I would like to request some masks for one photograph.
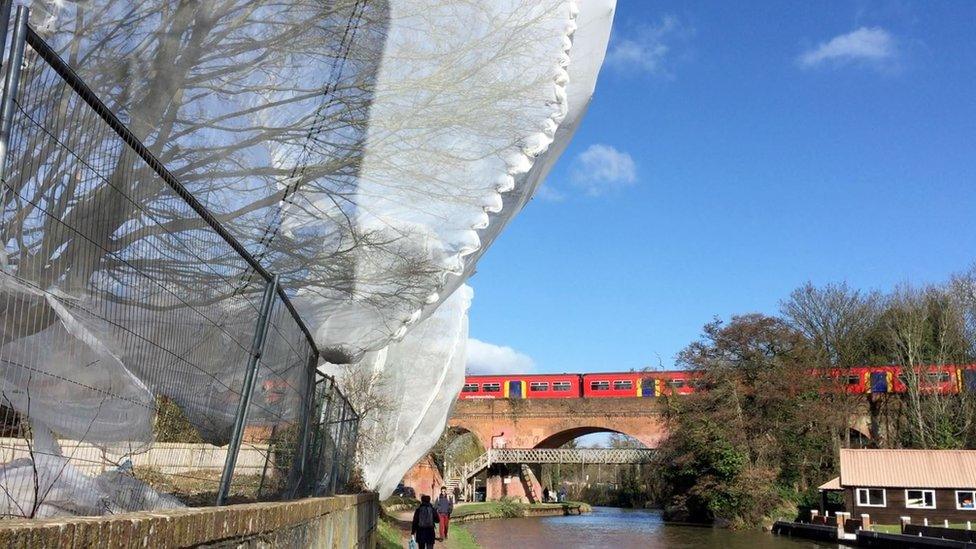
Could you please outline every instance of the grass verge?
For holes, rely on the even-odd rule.
[[[386,520],[381,518],[377,525],[377,549],[402,549],[405,545],[405,533],[392,523]]]
[[[518,518],[524,516],[525,510],[536,509],[564,509],[568,507],[580,507],[581,512],[591,512],[592,508],[588,504],[576,502],[538,504],[525,504],[514,501],[503,500],[490,502],[469,503],[456,507],[453,515],[455,518],[479,514],[488,514],[490,518]]]
[[[450,549],[480,549],[480,547],[471,533],[462,526],[452,526],[450,527],[449,538],[447,545]]]
[[[901,534],[901,526],[897,524],[893,525],[883,524],[871,524],[871,530],[873,531],[885,533],[897,534]],[[948,528],[961,529],[966,529],[967,525],[964,523],[950,523]],[[944,523],[935,523],[929,525],[936,527],[944,527]]]

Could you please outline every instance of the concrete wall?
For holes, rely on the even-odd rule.
[[[158,548],[203,547],[211,548],[268,547],[374,548],[379,504],[375,493],[325,498],[312,498],[288,502],[277,502],[133,513],[105,517],[63,518],[38,520],[10,519],[0,521],[0,547],[32,548],[79,547],[147,547]]]
[[[104,456],[101,449],[91,444],[70,440],[61,440],[62,454],[70,459],[71,464],[87,474],[97,475],[107,470],[116,468],[117,464],[129,458],[135,467],[150,467],[164,474],[172,474],[189,471],[222,471],[226,457],[227,446],[219,447],[203,443],[155,443],[145,452],[127,456],[122,453],[106,452]],[[246,442],[240,449],[235,470],[237,474],[260,474],[264,468],[265,458],[268,452],[268,445]],[[0,463],[8,463],[16,459],[30,457],[29,446],[23,438],[0,438]]]

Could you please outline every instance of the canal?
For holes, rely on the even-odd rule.
[[[621,548],[678,549],[689,548],[768,549],[817,549],[836,548],[836,545],[789,539],[758,531],[736,532],[714,528],[668,525],[663,522],[659,511],[595,507],[592,513],[579,516],[491,520],[466,524],[465,528],[473,534],[480,546],[486,549],[533,548]]]

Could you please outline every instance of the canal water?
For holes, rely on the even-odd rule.
[[[626,548],[671,549],[714,548],[743,549],[836,549],[838,545],[790,539],[759,531],[736,532],[715,528],[667,525],[662,520],[658,511],[595,507],[592,513],[578,516],[490,520],[465,524],[465,528],[475,536],[477,542],[486,549],[537,548]]]

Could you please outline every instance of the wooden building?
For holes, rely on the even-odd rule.
[[[932,524],[940,524],[945,520],[956,523],[976,520],[976,450],[910,450],[842,449],[840,453],[840,476],[829,481],[820,487],[821,492],[843,491],[846,510],[856,519],[862,514],[869,514],[872,522],[878,524],[897,524],[901,517],[910,517],[913,524],[921,524],[925,518]]]

